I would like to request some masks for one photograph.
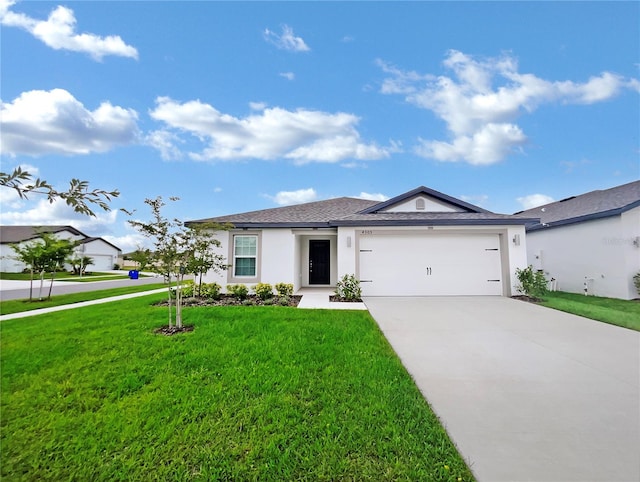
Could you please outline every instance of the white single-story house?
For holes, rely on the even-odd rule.
[[[87,256],[93,259],[93,264],[88,269],[92,271],[99,271],[112,270],[114,266],[121,259],[121,251],[118,247],[99,237],[90,237],[73,227],[66,225],[36,226],[10,226],[0,226],[0,272],[20,272],[25,269],[25,265],[14,258],[16,254],[11,247],[12,244],[28,243],[37,240],[42,232],[52,233],[59,238],[79,242],[75,252],[79,256]],[[67,265],[66,270],[71,268]]]
[[[633,283],[633,276],[640,271],[640,180],[608,189],[590,192],[517,213],[517,216],[540,218],[539,222],[527,226],[527,251],[528,261],[535,269],[543,270],[548,279],[553,278],[558,290],[579,293],[585,293],[600,296],[630,299],[639,297]]]
[[[219,283],[224,289],[227,284],[243,283],[249,286],[259,282],[274,284],[279,282],[292,283],[295,290],[311,287],[335,287],[341,276],[353,274],[359,279],[364,296],[481,295],[510,296],[514,290],[516,268],[526,268],[525,224],[537,221],[494,213],[426,187],[420,187],[383,202],[346,197],[191,221],[187,224],[211,222],[233,224],[234,229],[215,233],[222,245],[219,253],[227,257],[229,270],[219,273],[209,272],[205,281]]]

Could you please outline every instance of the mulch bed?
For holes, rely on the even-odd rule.
[[[298,295],[289,296],[287,304],[281,304],[279,297],[274,297],[266,302],[255,295],[248,295],[245,300],[240,300],[235,296],[227,294],[221,294],[217,300],[200,298],[195,297],[189,298],[183,298],[182,307],[215,306],[265,306],[269,305],[274,306],[284,306],[297,307],[302,297]],[[165,299],[157,304],[159,306],[165,306],[169,303]]]
[[[168,327],[170,326],[166,325],[165,326],[158,328],[153,332],[156,334],[161,334],[166,336],[170,336],[181,333],[192,332],[196,328],[192,325],[183,325],[180,329],[175,326]]]
[[[347,300],[349,299],[339,298],[341,297],[335,295],[331,295],[329,299],[330,299],[330,302],[344,302],[348,303],[352,302],[356,303],[359,302],[363,302],[363,300],[359,298],[355,299]]]
[[[544,300],[539,298],[527,296],[525,295],[516,295],[518,296],[513,296],[510,298],[533,303],[539,303]]]

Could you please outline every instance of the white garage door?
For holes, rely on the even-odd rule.
[[[93,264],[88,266],[87,271],[107,271],[113,269],[113,257],[110,255],[87,255],[93,260]]]
[[[483,234],[446,235],[438,234],[394,235],[374,234],[360,236],[360,277],[363,296],[435,296],[458,295],[502,295],[502,277],[499,235]]]

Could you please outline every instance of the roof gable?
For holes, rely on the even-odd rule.
[[[386,212],[456,212],[479,213],[488,213],[489,211],[456,198],[423,186],[417,188],[383,202],[379,203],[360,212],[359,214],[370,214]]]
[[[510,215],[494,213],[423,186],[383,202],[344,197],[289,206],[248,212],[190,221],[186,225],[197,223],[229,223],[238,228],[334,228],[340,226],[355,226],[378,225],[394,226],[449,225],[520,225],[536,222],[538,219],[524,219]],[[424,210],[417,207],[416,200],[424,200]]]

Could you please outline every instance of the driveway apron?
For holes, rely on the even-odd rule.
[[[545,481],[554,482],[580,481],[627,482],[640,481],[640,333],[505,297],[447,297],[401,298],[369,297],[364,300],[374,318],[479,480],[489,482]]]

